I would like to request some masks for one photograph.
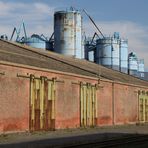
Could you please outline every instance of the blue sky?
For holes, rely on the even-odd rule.
[[[11,34],[14,27],[19,27],[23,19],[26,25],[28,36],[34,33],[43,34],[47,35],[45,36],[50,36],[53,31],[53,17],[54,11],[68,8],[71,6],[81,10],[86,9],[88,13],[92,16],[96,23],[105,35],[112,35],[116,31],[120,32],[121,38],[128,38],[129,48],[129,52],[132,51],[136,52],[139,58],[145,58],[145,66],[148,71],[148,0],[0,0],[0,34],[6,34],[10,37]],[[84,29],[87,34],[91,36],[96,30],[85,15],[83,15],[83,23]]]

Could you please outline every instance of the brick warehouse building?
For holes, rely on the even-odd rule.
[[[0,133],[7,132],[25,131],[46,130],[69,128],[74,128],[92,126],[106,126],[126,124],[135,124],[141,122],[148,122],[148,82],[139,79],[104,67],[84,60],[76,59],[57,54],[52,52],[35,49],[6,41],[0,40]]]

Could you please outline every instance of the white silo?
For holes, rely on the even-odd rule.
[[[138,73],[140,78],[144,78],[144,71],[145,73],[144,66],[144,59],[139,59],[138,62]]]
[[[115,70],[119,70],[120,65],[119,58],[119,48],[120,40],[118,36],[114,33],[114,36],[112,37],[107,37],[100,39],[97,40],[97,42],[95,54],[95,62],[102,65]]]
[[[128,41],[123,39],[121,39],[120,42],[120,71],[124,73],[128,73]]]
[[[129,52],[128,59],[128,72],[129,74],[134,76],[138,76],[138,57],[137,59],[136,53],[132,52],[130,54]]]
[[[84,48],[82,48],[82,17],[79,11],[73,10],[74,9],[66,11],[61,11],[55,12],[54,17],[54,42],[55,40],[54,47],[54,51],[58,53],[60,53],[66,55],[72,56],[78,58],[84,58]]]

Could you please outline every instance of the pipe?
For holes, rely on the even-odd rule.
[[[91,15],[87,15],[89,14],[83,9],[84,12],[89,18],[96,28],[103,37],[104,38],[105,38],[101,31],[98,27],[90,16]]]

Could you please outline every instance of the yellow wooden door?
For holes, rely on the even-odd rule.
[[[30,82],[30,103],[30,129],[31,131],[40,130],[45,130],[52,129],[54,128],[55,118],[55,80],[48,80],[44,77],[37,78],[33,77],[31,77]]]
[[[97,117],[97,106],[96,91],[96,87],[92,85],[88,84],[81,84],[81,90],[80,94],[81,92],[80,99],[80,124],[82,127],[91,126],[95,126],[95,120]]]
[[[145,120],[145,114],[144,116],[145,112],[144,114],[144,107],[145,101],[141,96],[139,99],[139,120],[140,122],[144,122]]]
[[[146,95],[145,96],[145,122],[148,122],[148,99]]]
[[[143,92],[139,92],[139,121],[143,123],[148,122],[148,97],[147,93]]]

